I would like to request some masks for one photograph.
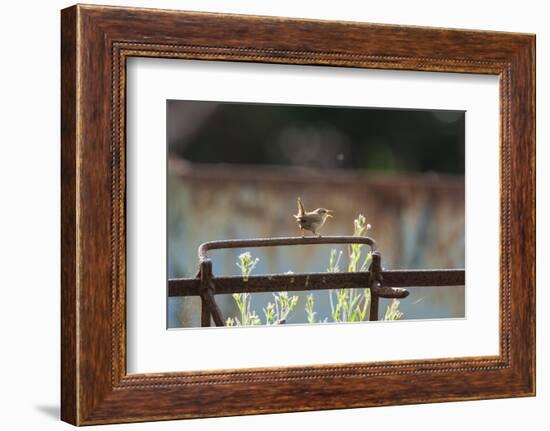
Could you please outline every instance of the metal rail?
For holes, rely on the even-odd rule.
[[[465,270],[411,270],[383,271],[381,265],[381,254],[376,248],[376,243],[371,237],[343,236],[329,236],[325,237],[288,237],[226,240],[202,243],[198,249],[199,271],[195,279],[170,279],[168,283],[168,297],[189,296],[201,296],[201,326],[210,326],[212,319],[216,326],[225,326],[222,314],[215,300],[215,295],[242,292],[257,293],[261,292],[304,291],[349,288],[370,288],[371,298],[369,321],[378,320],[379,298],[406,298],[410,292],[403,287],[450,286],[459,286],[465,284]],[[371,248],[372,261],[368,271],[347,273],[323,273],[283,274],[243,277],[238,276],[222,277],[213,277],[212,262],[208,255],[209,251],[218,249],[245,248],[297,245],[319,245],[321,244],[365,244]]]
[[[307,291],[346,288],[364,288],[369,275],[368,271],[337,273],[338,278],[333,277],[333,273],[279,274],[260,276],[250,276],[245,280],[240,276],[215,277],[216,294],[230,294],[238,292],[257,293],[288,291]],[[415,287],[433,287],[462,286],[465,282],[465,270],[442,269],[440,270],[396,270],[380,271],[384,281],[384,286],[396,288]],[[174,297],[199,296],[200,279],[194,278],[169,279],[168,288],[168,297]]]
[[[310,245],[333,244],[364,244],[370,246],[371,251],[376,251],[376,244],[375,240],[369,237],[345,236],[323,236],[319,237],[311,236],[306,237],[288,237],[266,238],[244,239],[223,240],[206,242],[199,246],[198,253],[200,262],[208,260],[207,251],[218,249],[245,248],[252,248],[278,246],[297,245]]]

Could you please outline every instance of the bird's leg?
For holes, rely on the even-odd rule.
[[[304,230],[303,228],[300,228],[301,233],[301,237],[304,238],[305,237]]]

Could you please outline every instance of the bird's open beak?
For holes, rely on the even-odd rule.
[[[331,210],[327,210],[327,217],[333,217],[333,211]]]

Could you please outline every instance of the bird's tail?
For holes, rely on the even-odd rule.
[[[305,212],[304,207],[300,197],[298,197],[297,200],[298,210],[298,214],[296,215],[301,216],[305,214]]]

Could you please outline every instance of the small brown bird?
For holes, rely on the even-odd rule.
[[[298,214],[294,215],[294,217],[301,231],[302,237],[304,237],[304,230],[312,231],[311,232],[321,238],[321,235],[317,233],[317,229],[321,228],[324,224],[327,218],[332,217],[332,211],[324,208],[318,208],[315,210],[310,212],[306,212],[300,197],[299,196],[297,200],[298,206]]]

